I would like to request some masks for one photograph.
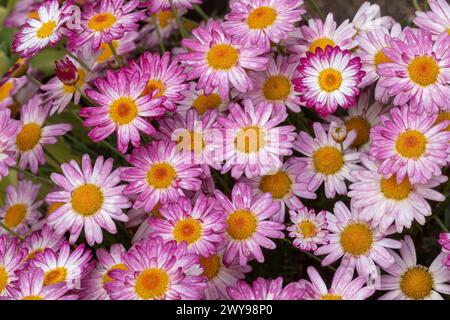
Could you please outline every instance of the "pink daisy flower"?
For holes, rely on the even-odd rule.
[[[410,236],[406,236],[402,243],[400,250],[400,256],[394,251],[391,252],[395,259],[395,263],[389,267],[382,267],[389,275],[381,275],[381,280],[379,290],[389,291],[380,298],[382,300],[444,300],[440,293],[450,295],[450,271],[442,262],[444,254],[439,254],[429,267],[418,264],[414,244]]]
[[[38,231],[35,231],[26,237],[21,244],[25,248],[27,249],[27,255],[25,258],[26,261],[29,261],[35,258],[36,254],[43,251],[48,248],[55,252],[59,251],[65,239],[62,235],[59,235],[52,230],[48,225],[44,225],[42,229]]]
[[[135,31],[131,31],[129,32],[125,32],[123,36],[119,39],[112,40],[111,45],[115,49],[117,54],[122,57],[125,57],[127,53],[133,52],[136,48],[136,41],[139,37],[139,32]],[[102,42],[99,49],[95,55],[97,65],[103,65],[114,60],[115,59],[111,48],[108,43]],[[91,41],[90,41],[83,45],[83,49],[86,48],[91,52]]]
[[[13,105],[14,105],[14,96],[27,82],[28,81],[26,77],[21,77],[19,78],[12,78],[7,80],[3,79],[2,80],[0,86],[0,110],[3,109],[7,108]]]
[[[161,57],[160,54],[147,52],[140,56],[138,63],[131,61],[129,70],[130,74],[137,72],[141,73],[142,75],[141,81],[147,81],[147,85],[141,95],[147,95],[166,98],[163,102],[163,106],[168,110],[172,112],[176,110],[176,103],[183,99],[182,91],[186,90],[188,88],[188,84],[184,82],[188,76],[184,73],[184,69],[179,64],[178,58],[172,57],[170,53],[166,51]]]
[[[270,193],[257,197],[253,197],[249,186],[243,183],[238,183],[234,185],[231,195],[231,200],[218,190],[214,191],[219,208],[226,220],[227,228],[228,243],[224,255],[224,264],[229,265],[237,256],[241,265],[245,265],[254,258],[260,263],[264,262],[264,256],[261,247],[268,249],[276,249],[276,244],[269,238],[285,238],[282,230],[286,227],[281,223],[268,220],[279,211],[279,203],[272,201]]]
[[[394,258],[387,248],[400,248],[400,242],[386,237],[389,232],[381,233],[379,229],[374,227],[361,217],[359,212],[355,210],[350,211],[343,202],[339,201],[334,205],[334,215],[327,215],[328,225],[328,229],[330,233],[327,237],[330,243],[319,247],[315,252],[316,255],[327,255],[322,261],[323,266],[329,265],[342,258],[341,264],[352,268],[356,266],[358,274],[367,278],[371,274],[373,273],[377,265],[387,268],[394,263]]]
[[[15,149],[15,139],[20,129],[20,123],[17,121],[11,118],[11,112],[10,109],[0,110],[0,180],[9,174],[9,167],[16,165],[17,152]]]
[[[344,266],[339,267],[334,274],[330,288],[328,288],[325,282],[314,267],[310,266],[307,271],[310,281],[303,280],[299,282],[299,285],[305,288],[306,293],[304,299],[307,300],[365,300],[374,294],[375,289],[367,286],[367,278],[363,276],[360,276],[354,279],[354,268],[351,268]]]
[[[349,187],[351,191],[348,194],[351,199],[352,206],[361,210],[361,217],[368,220],[371,220],[373,225],[378,225],[382,231],[387,229],[394,223],[398,233],[402,232],[404,228],[410,228],[412,222],[416,220],[422,225],[426,222],[426,217],[431,216],[432,212],[431,207],[427,200],[438,201],[445,201],[444,195],[434,189],[449,179],[442,175],[431,178],[428,182],[423,184],[418,183],[412,184],[407,177],[401,183],[397,182],[395,174],[387,179],[379,172],[379,163],[370,160],[365,155],[360,158],[365,168],[352,172],[356,181]]]
[[[137,209],[135,208],[130,209],[127,213],[129,220],[124,224],[128,228],[138,228],[134,233],[132,240],[133,244],[148,238],[149,236],[154,230],[151,228],[149,223],[151,219],[162,219],[163,217],[160,211],[161,204],[157,202],[157,204],[151,211],[147,212],[142,208]],[[134,195],[130,200],[136,199]]]
[[[305,291],[299,287],[296,283],[292,283],[283,288],[283,278],[279,277],[273,280],[269,280],[259,277],[250,286],[246,281],[240,280],[237,283],[235,287],[229,287],[227,290],[231,300],[302,300]]]
[[[115,131],[117,135],[117,148],[122,153],[126,153],[130,142],[135,147],[139,147],[141,139],[140,132],[150,135],[154,133],[155,129],[147,119],[161,116],[165,113],[165,109],[161,105],[164,99],[157,97],[153,98],[149,95],[142,95],[146,86],[146,82],[144,76],[136,72],[131,75],[123,70],[116,72],[108,71],[106,73],[106,78],[98,78],[93,81],[98,90],[87,89],[86,94],[99,106],[93,107],[89,107],[80,109],[80,116],[86,118],[82,125],[93,128],[88,134],[93,141],[97,142],[105,139]]]
[[[106,284],[105,287],[110,296],[114,300],[197,300],[202,298],[203,292],[207,285],[205,277],[201,276],[202,270],[199,264],[199,256],[188,253],[186,243],[177,245],[175,241],[169,241],[165,242],[160,238],[156,238],[145,241],[139,243],[122,256],[123,261],[128,270],[116,269],[109,272],[112,281]]]
[[[287,107],[294,112],[300,112],[300,101],[299,94],[294,88],[292,81],[296,75],[296,69],[299,62],[289,63],[286,56],[279,55],[275,58],[270,55],[266,70],[259,72],[249,72],[250,78],[254,84],[254,89],[245,94],[245,96],[253,99],[255,105],[258,105],[263,102],[267,104],[272,104],[279,109],[285,111]]]
[[[366,0],[361,6],[358,10],[354,17],[352,22],[354,27],[358,32],[363,31],[369,31],[377,29],[384,28],[390,29],[393,23],[393,19],[389,16],[385,16],[381,17],[380,5],[376,4],[372,4]]]
[[[300,59],[300,63],[297,69],[298,73],[298,77],[293,80],[294,87],[300,94],[300,100],[305,103],[307,107],[313,108],[323,116],[333,113],[337,110],[338,105],[346,109],[356,104],[356,98],[360,92],[357,87],[366,73],[361,70],[362,65],[359,57],[354,57],[348,49],[343,51],[338,47],[327,46],[324,51],[320,48],[313,53],[308,52],[305,58]]]
[[[155,141],[145,146],[134,150],[128,160],[132,167],[122,168],[121,174],[121,178],[130,183],[124,190],[124,194],[129,195],[137,195],[133,207],[137,209],[142,208],[147,212],[151,210],[156,206],[158,202],[165,203],[170,201],[175,202],[181,196],[185,195],[183,190],[198,191],[201,185],[201,181],[199,177],[202,173],[201,168],[197,165],[190,163],[190,154],[177,151],[176,144],[170,141]]]
[[[337,194],[342,195],[346,195],[347,191],[345,180],[354,181],[354,177],[349,173],[361,167],[357,165],[361,153],[348,150],[352,144],[356,136],[356,132],[352,131],[348,134],[345,140],[340,144],[335,141],[332,136],[331,130],[327,133],[322,124],[315,122],[313,126],[315,138],[311,137],[308,133],[301,131],[297,139],[294,143],[294,148],[306,157],[297,158],[300,161],[305,161],[306,167],[298,174],[298,179],[307,183],[307,190],[311,192],[316,192],[323,183],[325,188],[325,196],[330,199],[334,198]]]
[[[83,155],[81,168],[74,160],[61,165],[63,174],[51,173],[51,179],[62,190],[49,193],[46,197],[47,202],[60,202],[65,203],[48,217],[48,224],[59,234],[70,231],[70,242],[74,244],[83,229],[88,244],[102,243],[103,239],[102,229],[106,229],[109,233],[116,234],[117,230],[114,220],[123,221],[129,220],[123,210],[131,206],[128,198],[122,195],[125,185],[120,185],[120,173],[118,169],[113,171],[113,158],[104,161],[103,156],[98,157],[93,166],[89,155]]]
[[[145,6],[149,8],[150,13],[154,13],[160,11],[166,11],[170,9],[171,9],[171,4],[169,0],[146,0],[141,3],[142,6]],[[200,4],[202,3],[202,0],[172,0],[173,6],[177,9],[193,9],[193,5]]]
[[[189,83],[189,88],[183,92],[184,99],[178,102],[177,112],[183,115],[190,109],[193,108],[197,111],[199,115],[203,115],[209,110],[216,110],[220,113],[224,112],[228,109],[229,101],[229,95],[222,96],[217,88],[213,90],[210,94],[205,94],[205,90],[196,88],[196,82],[193,81]]]
[[[222,96],[228,95],[230,90],[230,83],[240,92],[247,92],[253,88],[252,82],[246,72],[248,70],[260,71],[264,69],[268,61],[267,57],[260,56],[266,52],[266,48],[254,47],[246,47],[230,36],[225,33],[219,21],[209,20],[205,26],[200,26],[192,31],[193,39],[183,39],[182,44],[189,52],[180,54],[180,59],[185,66],[193,68],[188,74],[188,80],[199,78],[197,89],[205,89],[205,94],[210,94],[217,87]]]
[[[81,285],[80,300],[111,300],[105,288],[105,285],[114,280],[108,275],[111,271],[116,269],[127,270],[127,266],[123,263],[122,256],[126,251],[122,244],[113,244],[109,251],[103,248],[96,249],[97,264],[95,269],[93,270],[82,280]]]
[[[285,113],[277,113],[271,104],[265,107],[255,106],[250,99],[244,99],[242,108],[238,103],[233,103],[230,107],[230,112],[228,116],[221,116],[216,120],[220,126],[212,140],[215,145],[217,158],[224,161],[222,169],[222,174],[231,170],[231,175],[235,178],[240,178],[244,173],[246,177],[251,178],[276,172],[282,167],[281,156],[288,156],[292,154],[293,142],[295,138],[295,127],[290,125],[278,126],[287,116]]]
[[[2,223],[14,231],[22,235],[27,234],[32,226],[36,223],[41,215],[39,211],[42,201],[36,201],[41,186],[37,184],[34,184],[30,181],[24,180],[18,182],[17,189],[10,185],[6,188],[6,198],[4,207],[0,209],[0,218],[2,219]],[[5,229],[0,229],[0,233],[5,233]]]
[[[23,170],[29,167],[31,172],[36,174],[38,171],[38,167],[45,164],[44,145],[49,144],[54,144],[57,142],[57,138],[64,135],[72,129],[72,124],[59,124],[44,126],[44,122],[46,121],[49,114],[50,106],[42,106],[42,97],[39,95],[35,95],[28,103],[21,107],[20,126],[20,130],[16,138],[16,148],[20,155],[19,167]]]
[[[316,214],[314,209],[308,210],[305,206],[301,209],[295,210],[289,210],[290,220],[293,224],[293,225],[287,228],[290,237],[294,238],[293,245],[303,251],[313,251],[317,250],[318,246],[328,244],[329,242],[327,236],[329,232],[327,228],[328,227],[327,220],[327,213],[324,209]]]
[[[9,296],[9,291],[13,285],[14,282],[18,279],[17,272],[23,268],[24,264],[22,260],[26,254],[26,249],[20,248],[18,238],[12,238],[8,235],[2,235],[0,238],[0,297]]]
[[[448,120],[435,124],[438,115],[418,114],[412,113],[407,106],[390,110],[390,117],[385,116],[381,116],[381,124],[373,128],[371,132],[371,136],[372,144],[370,150],[370,155],[375,159],[380,161],[379,171],[388,179],[395,174],[398,185],[407,178],[413,184],[419,183],[423,184],[430,180],[433,176],[440,176],[442,167],[446,166],[449,158],[450,150],[450,146],[448,142],[450,139],[450,132],[445,130],[448,125]]]
[[[81,29],[74,30],[74,34],[69,45],[73,49],[81,46],[91,40],[91,47],[93,52],[98,51],[102,43],[110,43],[114,40],[121,39],[126,32],[134,31],[139,27],[138,22],[146,17],[144,11],[134,11],[140,4],[140,0],[132,0],[128,1],[120,0],[102,0],[95,3],[91,3],[84,6],[84,10],[81,15]]]
[[[16,2],[14,6],[8,16],[4,18],[4,23],[5,27],[10,28],[19,28],[25,23],[28,18],[33,17],[39,18],[37,10],[39,3],[36,4],[37,0],[22,0],[17,2]]]
[[[384,53],[392,62],[381,64],[378,69],[378,74],[383,77],[378,84],[381,86],[387,88],[387,94],[394,97],[393,103],[400,106],[409,103],[410,111],[418,113],[422,113],[425,111],[429,113],[437,113],[447,107],[450,103],[450,76],[449,78],[450,70],[450,38],[447,33],[443,33],[434,42],[429,31],[421,29],[414,31],[410,29],[404,31],[404,40],[398,39],[390,39],[390,47],[383,50]]]
[[[63,26],[73,15],[72,1],[66,1],[60,8],[59,1],[55,0],[46,0],[38,7],[36,16],[28,18],[26,22],[15,36],[12,46],[13,52],[20,53],[23,58],[28,58],[34,55],[41,50],[49,45],[51,46],[55,46],[63,36]]]
[[[428,4],[430,7],[431,11],[424,12],[420,11],[416,11],[416,16],[414,20],[414,23],[421,28],[429,30],[436,38],[443,33],[449,33],[450,27],[450,6],[446,0],[429,0]]]
[[[159,236],[165,241],[175,240],[179,244],[183,242],[187,242],[187,252],[197,254],[205,257],[209,257],[217,251],[217,246],[225,240],[224,232],[227,227],[221,212],[213,210],[216,205],[215,199],[211,197],[207,197],[200,193],[194,200],[184,197],[180,197],[175,203],[167,203],[161,206],[160,211],[163,219],[150,219],[149,224],[155,232],[151,235]]]
[[[444,257],[442,261],[442,263],[450,269],[450,233],[440,233],[439,236],[439,244],[441,245],[442,249],[442,253],[444,253]]]
[[[298,158],[294,157],[288,159],[278,171],[271,174],[255,177],[250,179],[243,177],[238,181],[246,182],[252,189],[253,196],[258,196],[268,192],[271,194],[273,200],[281,204],[279,212],[271,218],[273,219],[271,220],[283,223],[285,219],[286,206],[290,209],[299,209],[304,207],[304,206],[300,199],[316,199],[316,194],[308,190],[307,185],[300,177],[300,174],[306,166],[305,161],[298,161]]]
[[[225,15],[225,21],[223,27],[226,33],[236,38],[242,43],[249,44],[270,49],[271,43],[278,43],[282,40],[287,38],[289,32],[294,30],[294,24],[301,20],[301,15],[307,12],[301,7],[303,4],[303,0],[257,0],[253,1],[239,0],[230,2],[230,8],[231,12]]]

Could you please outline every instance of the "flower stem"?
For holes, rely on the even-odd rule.
[[[81,87],[77,84],[74,85],[74,86],[77,91],[78,91],[85,101],[89,103],[90,105],[94,106],[96,105],[94,101],[89,98],[83,91]]]
[[[106,140],[103,140],[99,143],[101,144],[110,150],[115,154],[121,159],[122,159],[126,160],[123,155],[122,153],[121,153],[115,148]]]
[[[194,5],[194,8],[197,12],[204,20],[208,20],[209,18],[209,17],[203,10],[199,5]]]
[[[188,36],[188,34],[183,25],[180,17],[178,14],[176,9],[173,3],[173,0],[169,0],[169,2],[171,6],[172,11],[175,17],[176,21],[178,25],[180,34],[183,38]]]
[[[22,236],[21,236],[4,224],[5,223],[0,222],[0,227],[2,228],[14,237],[16,237],[20,239],[22,241],[24,240]]]
[[[122,67],[122,62],[120,56],[118,55],[116,50],[113,44],[111,43],[113,42],[109,42],[108,45],[109,46],[114,57],[119,67]]]
[[[41,82],[31,75],[27,73],[26,76],[29,80],[38,86],[39,86],[39,89],[43,84]]]
[[[74,60],[78,63],[89,73],[92,71],[87,64],[75,55],[73,54],[68,50],[66,50],[68,56]]]
[[[12,167],[10,168],[20,173],[21,173],[28,177],[30,179],[39,181],[48,185],[53,185],[53,183],[50,179],[39,176],[26,171],[21,169],[17,167]]]
[[[418,2],[418,0],[412,0],[414,7],[417,11],[423,11]]]
[[[437,223],[441,228],[443,231],[448,233],[449,231],[448,229],[442,221],[438,216],[435,215],[433,216]]]
[[[309,2],[310,4],[319,15],[322,20],[324,19],[324,14],[320,7],[316,2],[315,0],[309,0]]]
[[[165,48],[163,40],[161,34],[159,26],[156,20],[156,16],[154,14],[152,17],[152,20],[155,26],[155,28],[157,35],[160,48],[160,51],[162,55],[166,50],[165,49]]]

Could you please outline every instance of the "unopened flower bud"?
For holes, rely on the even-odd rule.
[[[66,58],[65,59],[56,61],[55,63],[56,65],[56,74],[59,79],[64,85],[73,86],[78,82],[79,76],[78,71],[75,65],[70,59]]]
[[[333,123],[332,123],[330,128],[332,137],[337,143],[341,143],[346,139],[347,135],[347,130],[345,125],[343,124],[337,125],[339,124]]]
[[[24,59],[20,58],[19,58],[14,65],[10,68],[11,76],[13,78],[19,78],[27,74],[29,67],[28,61]]]

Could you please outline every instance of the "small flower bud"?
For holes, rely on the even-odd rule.
[[[79,78],[79,75],[76,67],[72,61],[70,59],[66,58],[65,60],[59,60],[55,62],[56,66],[56,74],[60,81],[64,84],[70,86],[74,86],[77,82]]]
[[[332,137],[337,143],[341,143],[346,139],[347,135],[347,130],[345,125],[343,124],[339,125],[333,122],[330,128]]]
[[[28,61],[21,58],[19,58],[14,65],[10,68],[11,76],[13,78],[19,78],[27,74],[29,67]]]

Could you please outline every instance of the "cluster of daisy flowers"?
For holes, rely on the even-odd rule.
[[[0,299],[35,300],[77,299],[92,300],[230,299],[243,300],[441,299],[450,294],[450,234],[441,218],[449,213],[450,113],[450,7],[446,0],[428,0],[429,11],[418,11],[406,26],[382,14],[378,5],[365,2],[351,19],[338,24],[332,13],[320,18],[300,0],[231,0],[226,15],[211,18],[202,10],[202,0],[101,0],[97,1],[19,0],[8,14],[3,24],[15,32],[11,47],[16,60],[0,81],[0,172],[2,201],[0,211]],[[431,260],[416,256],[417,230],[422,230],[432,229],[430,238],[440,250]],[[273,277],[271,257],[301,257],[285,271]],[[51,52],[58,52],[53,73],[44,72],[35,61]]]

